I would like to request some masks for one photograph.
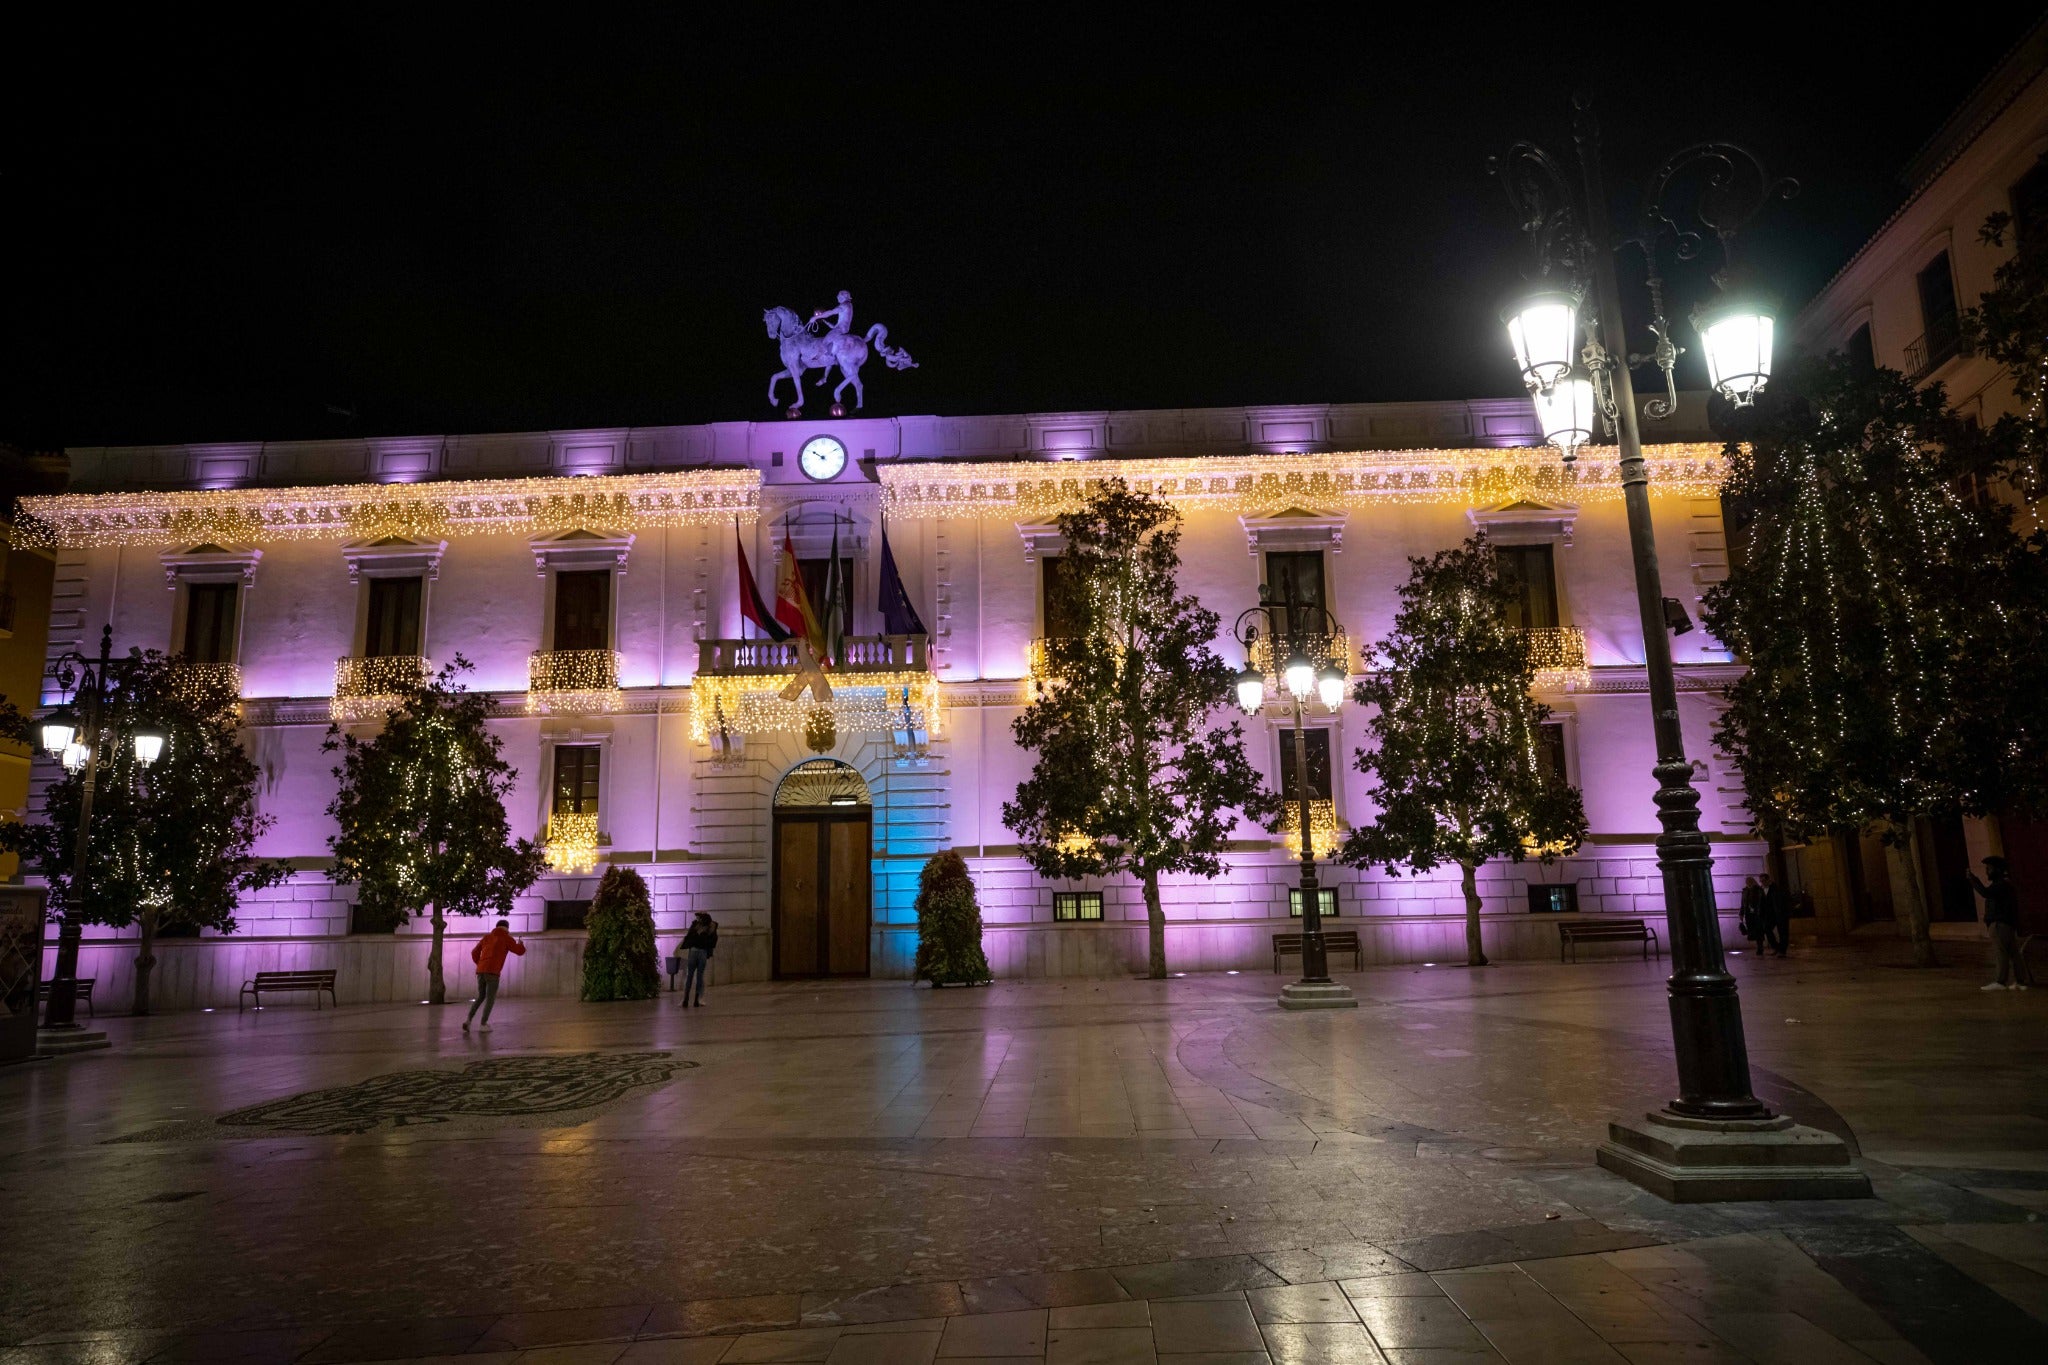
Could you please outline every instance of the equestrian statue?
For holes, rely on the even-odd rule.
[[[822,388],[836,367],[842,377],[832,393],[834,416],[844,415],[840,398],[849,384],[856,394],[856,410],[865,404],[860,372],[872,349],[894,370],[918,367],[907,350],[889,345],[887,328],[879,322],[870,327],[864,337],[852,331],[853,306],[851,293],[841,290],[835,306],[814,312],[808,322],[802,322],[792,310],[779,306],[763,311],[767,335],[778,343],[783,367],[771,377],[767,399],[775,405],[780,382],[787,377],[796,389],[789,416],[801,415],[803,374],[815,368],[821,372],[815,383]],[[822,335],[812,330],[821,321],[829,323]]]

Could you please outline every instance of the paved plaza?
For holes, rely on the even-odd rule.
[[[1760,1095],[1855,1144],[1878,1198],[1793,1204],[1667,1205],[1593,1165],[1605,1123],[1661,1102],[1672,1087],[1659,963],[1388,969],[1346,977],[1363,999],[1355,1013],[1282,1014],[1269,975],[1031,982],[938,992],[894,982],[755,985],[717,990],[706,1007],[504,999],[492,1032],[463,1035],[460,1008],[376,1006],[102,1020],[115,1048],[0,1072],[0,1362],[352,1362],[457,1358],[482,1365],[610,1365],[724,1361],[1393,1362],[1397,1365],[1566,1362],[2041,1362],[2048,1352],[2048,992],[1980,993],[1975,947],[1944,945],[1957,966],[1915,973],[1875,950],[1814,950],[1783,961],[1736,957]]]

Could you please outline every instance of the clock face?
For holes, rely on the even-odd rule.
[[[847,456],[846,448],[836,439],[830,436],[817,436],[809,440],[802,446],[799,456],[799,465],[802,472],[812,480],[823,481],[835,478],[845,467]]]

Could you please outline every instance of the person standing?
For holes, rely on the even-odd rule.
[[[1755,950],[1759,953],[1763,952],[1765,939],[1764,918],[1764,894],[1756,876],[1747,876],[1741,895],[1738,924],[1741,934],[1752,943]]]
[[[480,1006],[483,1014],[478,1031],[489,1031],[490,1018],[507,955],[523,955],[526,947],[510,933],[508,920],[501,918],[490,932],[471,951],[477,979],[477,995],[461,1029],[467,1034]]]
[[[707,912],[698,911],[681,944],[686,961],[686,972],[683,990],[685,1007],[703,1005],[703,988],[709,961],[715,951],[718,933],[717,926]]]
[[[1760,954],[1767,945],[1780,958],[1786,957],[1789,939],[1790,897],[1785,889],[1766,872],[1759,877],[1762,893],[1763,925],[1766,940],[1759,947]]]
[[[2018,911],[2016,890],[2010,881],[2007,859],[1993,854],[1982,860],[1989,879],[1988,885],[1973,874],[1967,874],[1975,893],[1985,901],[1984,919],[1992,941],[1997,972],[1996,980],[1979,988],[1986,991],[2005,989],[2027,990],[2033,983],[2018,942]]]

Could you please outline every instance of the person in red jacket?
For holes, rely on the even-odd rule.
[[[508,954],[523,955],[526,950],[523,943],[513,937],[509,929],[509,920],[501,918],[489,934],[480,940],[472,951],[479,991],[461,1029],[467,1033],[480,1005],[482,1009],[481,1031],[487,1031],[502,971]]]

